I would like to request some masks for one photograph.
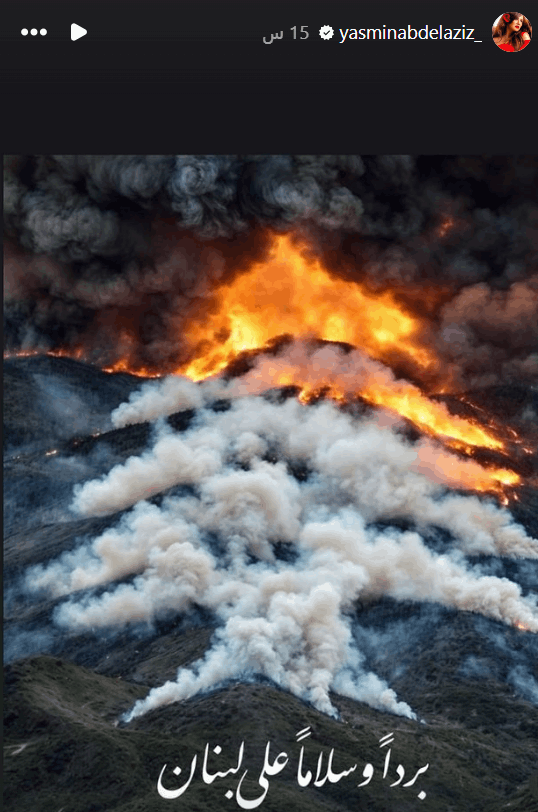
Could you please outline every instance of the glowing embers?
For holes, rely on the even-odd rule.
[[[447,235],[451,232],[455,225],[455,221],[453,217],[448,214],[443,220],[439,227],[437,232],[437,236],[441,239]]]
[[[44,354],[44,353],[38,350],[25,350],[11,351],[7,350],[9,351],[4,351],[3,358],[6,359],[15,358],[36,356]]]
[[[83,348],[79,348],[48,350],[30,350],[8,351],[4,352],[4,359],[34,357],[42,356],[59,357],[64,357],[83,361],[87,361]],[[108,366],[103,367],[103,371],[109,373],[124,372],[137,377],[150,378],[155,378],[162,377],[162,373],[158,373],[146,368],[137,368],[133,367],[127,358],[123,358]]]
[[[268,259],[255,265],[216,292],[214,308],[202,319],[189,325],[188,336],[193,348],[192,360],[177,371],[196,381],[219,373],[242,352],[265,347],[275,337],[287,334],[297,338],[312,337],[359,346],[372,357],[386,361],[393,356],[410,359],[422,369],[434,363],[436,357],[417,339],[422,328],[419,320],[404,309],[390,292],[374,295],[359,283],[335,277],[322,267],[320,261],[307,253],[307,246],[299,245],[287,236],[276,236]]]
[[[65,357],[77,360],[86,361],[85,351],[80,345],[79,347],[61,348],[53,350],[29,349],[24,349],[13,351],[8,350],[3,353],[3,359],[34,357],[47,355],[53,357]]]
[[[514,625],[515,625],[515,627],[522,631],[529,631],[530,627],[526,624],[520,621],[516,621]]]
[[[123,358],[111,365],[103,367],[103,371],[110,373],[124,372],[137,377],[150,378],[157,378],[162,377],[162,373],[157,373],[151,370],[144,368],[138,368],[134,369],[126,358]]]

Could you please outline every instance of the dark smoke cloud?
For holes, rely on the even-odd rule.
[[[466,387],[519,379],[538,380],[538,207],[536,203],[538,164],[537,158],[360,156],[37,156],[6,159],[4,200],[7,240],[5,270],[6,342],[9,349],[83,347],[86,359],[108,364],[127,352],[134,362],[167,372],[185,359],[187,348],[181,336],[187,318],[203,317],[209,294],[217,284],[266,254],[270,232],[291,230],[305,235],[333,273],[366,281],[372,289],[395,288],[411,307],[429,318],[429,337],[456,385]],[[426,307],[424,290],[443,291]]]

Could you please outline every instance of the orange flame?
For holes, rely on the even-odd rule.
[[[127,358],[123,358],[111,365],[103,367],[103,371],[110,373],[124,372],[138,377],[151,378],[163,377],[161,373],[157,373],[144,367],[133,369]]]
[[[416,340],[421,328],[421,322],[400,306],[390,292],[374,295],[358,283],[332,277],[315,258],[307,256],[306,247],[296,245],[289,236],[276,236],[269,259],[255,265],[228,285],[219,288],[217,308],[201,323],[191,324],[188,334],[194,348],[193,360],[177,371],[196,381],[220,372],[241,352],[264,347],[271,339],[286,334],[298,337],[312,337],[359,346],[374,358],[385,360],[396,353],[411,359],[422,368],[430,366],[436,357]]]
[[[451,231],[455,224],[454,219],[450,216],[446,216],[442,222],[438,230],[438,237],[442,238]]]
[[[376,405],[383,406],[396,412],[405,417],[427,433],[445,438],[446,442],[453,447],[465,449],[466,446],[481,447],[500,450],[504,447],[503,442],[481,427],[467,420],[453,416],[441,405],[430,400],[412,385],[399,382],[397,387],[392,388],[372,380],[360,394],[368,401]]]
[[[67,357],[78,360],[84,360],[85,356],[84,350],[81,346],[77,348],[72,347],[68,348],[61,348],[53,350],[26,349],[14,351],[5,351],[3,355],[4,359],[40,356],[46,355],[54,357]]]
[[[257,264],[230,284],[219,289],[217,307],[203,323],[193,324],[189,335],[195,348],[193,360],[176,371],[196,381],[217,374],[243,351],[262,348],[278,335],[291,334],[296,337],[311,337],[358,346],[375,360],[383,360],[396,352],[405,355],[424,368],[432,365],[436,359],[432,352],[420,344],[421,322],[401,306],[389,291],[375,296],[358,283],[332,277],[315,258],[307,256],[305,246],[299,247],[287,236],[277,236],[268,260]],[[501,450],[504,444],[490,432],[464,419],[451,416],[443,406],[430,400],[415,386],[401,382],[389,384],[372,378],[360,389],[360,395],[372,404],[386,407],[409,419],[425,432],[445,438],[455,446],[478,446]],[[269,385],[295,384],[304,387],[300,399],[305,403],[312,395],[297,369],[291,370]],[[334,399],[343,399],[344,394],[332,380],[321,384]]]
[[[29,350],[7,351],[3,354],[4,359],[30,357],[46,355],[54,357],[67,357],[78,360],[85,360],[84,349],[80,348],[62,349],[41,351],[39,350]],[[127,358],[123,358],[111,365],[103,367],[103,371],[110,373],[121,372],[125,372],[134,376],[148,378],[152,378],[162,377],[162,374],[145,368],[140,368],[134,369]]]

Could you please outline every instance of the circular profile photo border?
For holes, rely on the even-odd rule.
[[[532,26],[528,18],[521,12],[504,12],[497,17],[492,26],[492,41],[499,50],[510,53],[518,53],[526,49],[531,42],[532,38]]]

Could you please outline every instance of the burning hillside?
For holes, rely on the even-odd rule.
[[[389,416],[384,424],[377,410],[364,415],[346,412],[330,400],[305,406],[293,397],[278,401],[233,391],[246,385],[242,378],[196,384],[178,375],[147,384],[111,414],[113,425],[121,426],[181,409],[195,409],[193,421],[181,434],[157,419],[151,448],[112,467],[106,475],[76,485],[71,509],[82,518],[124,514],[99,536],[27,572],[26,589],[62,599],[54,612],[58,627],[79,632],[157,621],[165,616],[184,615],[201,606],[219,621],[212,649],[193,671],[180,671],[177,681],[155,691],[140,709],[183,698],[230,678],[262,674],[328,713],[334,713],[329,689],[412,718],[413,712],[382,680],[364,669],[356,637],[355,603],[386,597],[439,604],[480,614],[532,632],[538,630],[535,601],[514,582],[467,565],[462,555],[489,555],[533,561],[538,558],[538,545],[503,507],[449,490],[450,481],[438,461],[446,453],[425,436],[411,443]],[[426,543],[436,527],[452,538],[452,554],[439,554]]]
[[[186,351],[190,359],[175,371],[195,382],[224,373],[249,351],[258,357],[255,372],[251,370],[241,388],[244,393],[291,385],[297,387],[299,400],[305,404],[320,394],[340,402],[359,396],[368,403],[378,406],[410,421],[421,431],[466,454],[471,454],[477,448],[504,450],[500,432],[451,415],[443,405],[430,399],[418,386],[404,379],[397,380],[389,367],[407,367],[409,377],[427,382],[431,391],[434,382],[445,391],[450,388],[451,379],[443,379],[441,361],[428,346],[428,321],[415,315],[389,291],[375,293],[356,281],[334,278],[309,251],[305,243],[298,243],[289,236],[273,236],[265,261],[249,266],[231,282],[219,285],[207,298],[203,312],[187,321],[184,332],[190,348]],[[462,486],[478,490],[500,492],[521,482],[518,473],[504,468],[468,466],[440,454],[439,467],[452,472],[452,480],[457,482],[460,469]],[[137,366],[128,353],[104,369],[144,375],[149,371]],[[315,340],[347,345],[348,353],[334,349],[308,351],[307,343]],[[53,349],[52,354],[82,356],[83,350]],[[275,354],[275,349],[288,336],[296,343]],[[124,338],[120,331],[119,345],[133,346],[133,336]],[[270,348],[271,356],[263,355]]]
[[[46,556],[35,556],[14,589],[29,602],[50,601],[54,629],[74,640],[124,629],[136,634],[201,616],[211,619],[210,647],[136,702],[124,718],[131,721],[159,707],[187,699],[234,680],[268,680],[328,715],[339,716],[335,694],[417,721],[422,715],[419,698],[394,690],[398,674],[378,661],[374,643],[385,632],[389,652],[397,633],[372,630],[365,619],[382,602],[471,615],[477,629],[535,640],[538,631],[536,526],[515,516],[537,486],[534,386],[538,380],[538,280],[534,263],[538,212],[530,194],[538,171],[533,162],[381,158],[45,158],[12,160],[7,172],[6,355],[23,364],[37,354],[79,360],[105,372],[118,390],[108,416],[71,432],[55,417],[61,443],[21,447],[9,463],[55,471],[72,489],[55,507],[57,521],[88,528]],[[502,678],[533,702],[538,690],[525,644]],[[67,380],[53,383],[27,368],[46,410],[82,390]],[[508,417],[484,392],[522,387],[530,398]],[[143,425],[140,444],[121,455],[109,449]],[[73,411],[73,425],[83,426],[78,412],[93,408],[89,390]],[[103,372],[91,395],[99,400],[106,387]],[[79,448],[93,449],[85,462]]]

